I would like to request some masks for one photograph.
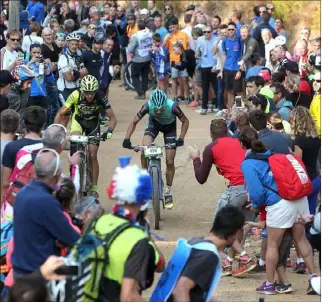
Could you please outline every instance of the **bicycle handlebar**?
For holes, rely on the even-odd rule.
[[[168,143],[170,144],[166,144],[162,146],[152,145],[148,146],[140,145],[132,145],[131,148],[133,150],[136,152],[140,151],[144,151],[146,148],[153,147],[166,148],[170,148],[177,147],[177,144],[175,143]]]

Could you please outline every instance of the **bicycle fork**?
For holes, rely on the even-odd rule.
[[[148,168],[150,174],[151,172],[151,167],[156,167],[158,172],[158,176],[159,194],[159,200],[161,200],[163,204],[163,185],[164,187],[162,176],[161,164],[160,159],[151,159],[150,161],[149,159]]]

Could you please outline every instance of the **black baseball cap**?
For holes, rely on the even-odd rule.
[[[299,73],[299,67],[297,63],[293,61],[291,61],[287,62],[284,66],[285,70],[286,70],[292,73],[297,73],[295,74]]]
[[[187,8],[186,11],[195,10],[196,6],[194,4],[190,4]]]
[[[11,74],[8,70],[1,70],[0,73],[0,87],[4,87],[14,82],[15,82],[15,80]]]

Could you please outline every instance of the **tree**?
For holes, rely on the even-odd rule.
[[[20,1],[9,1],[9,13],[10,11],[9,18],[9,29],[20,29],[20,11],[19,7],[20,5]]]

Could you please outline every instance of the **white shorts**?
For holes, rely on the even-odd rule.
[[[267,214],[266,219],[266,223],[268,227],[277,228],[289,228],[293,227],[297,220],[301,216],[307,216],[310,214],[309,209],[307,196],[297,200],[291,201],[286,200],[282,199],[277,203],[271,206],[266,207]]]

